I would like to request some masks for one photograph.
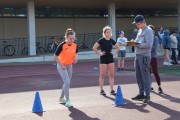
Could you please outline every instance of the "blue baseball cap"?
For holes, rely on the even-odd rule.
[[[124,34],[124,31],[120,31],[117,33],[121,34]]]
[[[134,18],[134,22],[131,24],[134,24],[145,20],[143,16],[142,15],[138,15]]]

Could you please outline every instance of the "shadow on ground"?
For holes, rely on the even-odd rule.
[[[87,115],[87,114],[80,110],[74,107],[68,109],[71,113],[68,115],[74,120],[101,120],[98,118],[93,118]]]
[[[149,111],[145,109],[144,109],[147,105],[148,104],[138,103],[134,103],[131,101],[127,99],[124,99],[124,100],[127,104],[119,106],[117,106],[117,107],[125,109],[135,109],[141,112],[145,113],[149,113]],[[104,97],[113,101],[114,104],[115,102],[114,103],[115,99],[114,97],[104,96]]]

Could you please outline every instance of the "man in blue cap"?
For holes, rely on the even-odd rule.
[[[134,18],[134,22],[131,24],[135,24],[139,30],[138,31],[137,36],[135,40],[137,42],[141,44],[135,44],[135,55],[136,53],[135,62],[135,70],[137,82],[139,89],[139,94],[133,98],[131,99],[134,100],[139,100],[144,102],[145,103],[149,102],[150,100],[151,84],[150,69],[151,51],[152,46],[154,37],[153,32],[151,28],[147,26],[144,18],[142,15],[138,15]]]

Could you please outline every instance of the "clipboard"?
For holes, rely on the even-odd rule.
[[[127,42],[127,46],[135,46],[137,44],[141,44],[139,42],[133,41],[127,41],[126,44]]]

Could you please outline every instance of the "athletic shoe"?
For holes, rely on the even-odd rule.
[[[117,71],[120,71],[122,69],[118,68],[117,67]]]
[[[168,63],[168,66],[170,66],[174,64]]]
[[[169,59],[170,64],[172,61],[172,59]]]
[[[178,64],[178,62],[174,62],[173,64]]]
[[[138,94],[136,97],[132,98],[132,100],[143,101],[145,97],[146,96]]]
[[[164,62],[163,65],[169,65],[169,63],[168,62]]]
[[[123,71],[126,69],[122,68],[120,69]]]
[[[162,88],[160,87],[158,88],[159,94],[162,94],[163,92]]]
[[[145,96],[143,102],[146,103],[150,102],[150,96]]]
[[[100,94],[101,95],[106,95],[106,94],[103,89],[102,91],[101,89]]]
[[[59,102],[62,103],[66,103],[67,101],[63,98],[59,98]]]
[[[109,93],[112,95],[116,95],[115,91],[113,90]]]
[[[67,101],[65,105],[65,106],[69,108],[69,107],[73,107],[72,103],[69,101]]]

